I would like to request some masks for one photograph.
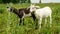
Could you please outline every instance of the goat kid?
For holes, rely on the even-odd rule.
[[[30,17],[31,16],[34,20],[34,22],[36,18],[34,14],[32,13],[34,12],[30,12],[30,8],[27,9],[27,8],[18,9],[18,11],[16,8],[12,7],[7,7],[7,10],[14,13],[18,15],[20,19],[20,23],[22,23],[22,21],[24,26],[24,16],[25,17]]]
[[[50,26],[51,28],[52,20],[52,12],[51,8],[47,6],[47,7],[42,8],[38,9],[36,9],[34,5],[31,5],[30,8],[31,13],[33,10],[36,17],[37,18],[40,25],[40,29],[41,27],[42,19],[44,16],[45,20],[45,25],[47,21],[46,17],[47,18],[49,15],[50,19]]]

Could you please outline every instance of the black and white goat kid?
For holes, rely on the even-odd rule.
[[[31,16],[34,20],[35,22],[36,16],[35,18],[34,12],[30,12],[30,8],[25,8],[17,9],[13,7],[7,7],[7,10],[14,13],[19,16],[20,20],[20,24],[21,23],[23,22],[23,26],[24,24],[24,17],[30,17]]]

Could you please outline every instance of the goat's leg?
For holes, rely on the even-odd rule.
[[[34,22],[36,19],[36,17],[33,17]]]
[[[22,18],[20,18],[20,24],[19,24],[20,26],[22,22]]]
[[[19,26],[22,22],[24,26],[24,18],[20,18],[20,22]]]
[[[36,30],[38,25],[36,17],[34,13],[31,14],[34,21],[36,25],[36,29],[35,27]]]
[[[34,16],[32,16],[34,21],[36,25],[35,24],[36,28],[35,28],[36,30],[38,25],[36,17]]]
[[[23,19],[23,26],[24,24],[24,17]]]
[[[33,16],[34,21],[36,25],[35,24],[36,28],[35,29],[39,28],[38,27],[38,21],[37,23],[38,19],[37,21],[36,17]]]
[[[34,22],[36,18],[36,17],[33,11],[31,14],[33,18]]]
[[[52,18],[50,13],[50,28],[52,24]]]
[[[45,18],[45,26],[47,22],[47,18]]]
[[[41,29],[42,18],[42,16],[39,20],[39,23]]]

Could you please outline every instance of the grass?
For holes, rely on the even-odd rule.
[[[6,9],[7,6],[9,6],[9,3],[8,5],[6,4],[0,4],[0,34],[43,34],[41,33],[46,34],[60,34],[60,4],[37,4],[35,5],[39,5],[41,8],[47,6],[51,7],[52,11],[52,18],[53,20],[51,29],[49,26],[49,17],[48,20],[47,24],[48,25],[44,26],[44,19],[43,21],[42,25],[43,23],[42,29],[39,29],[39,27],[36,31],[35,28],[35,24],[32,18],[31,17],[27,18],[23,18],[26,20],[24,20],[25,24],[24,22],[25,25],[22,25],[22,23],[19,27],[19,18],[16,14],[8,12]],[[29,7],[30,4],[13,4],[12,6],[18,9],[20,8],[24,8]]]

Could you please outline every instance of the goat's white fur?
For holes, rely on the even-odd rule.
[[[40,29],[41,27],[42,19],[44,16],[45,20],[45,25],[47,21],[46,17],[47,18],[49,15],[50,19],[50,26],[51,28],[52,20],[52,16],[51,18],[52,14],[51,16],[52,12],[51,8],[47,6],[47,7],[42,8],[38,9],[34,8],[34,6],[30,6],[30,11],[32,11],[30,12],[35,11],[35,15],[37,19],[40,19],[38,21],[40,25]]]

